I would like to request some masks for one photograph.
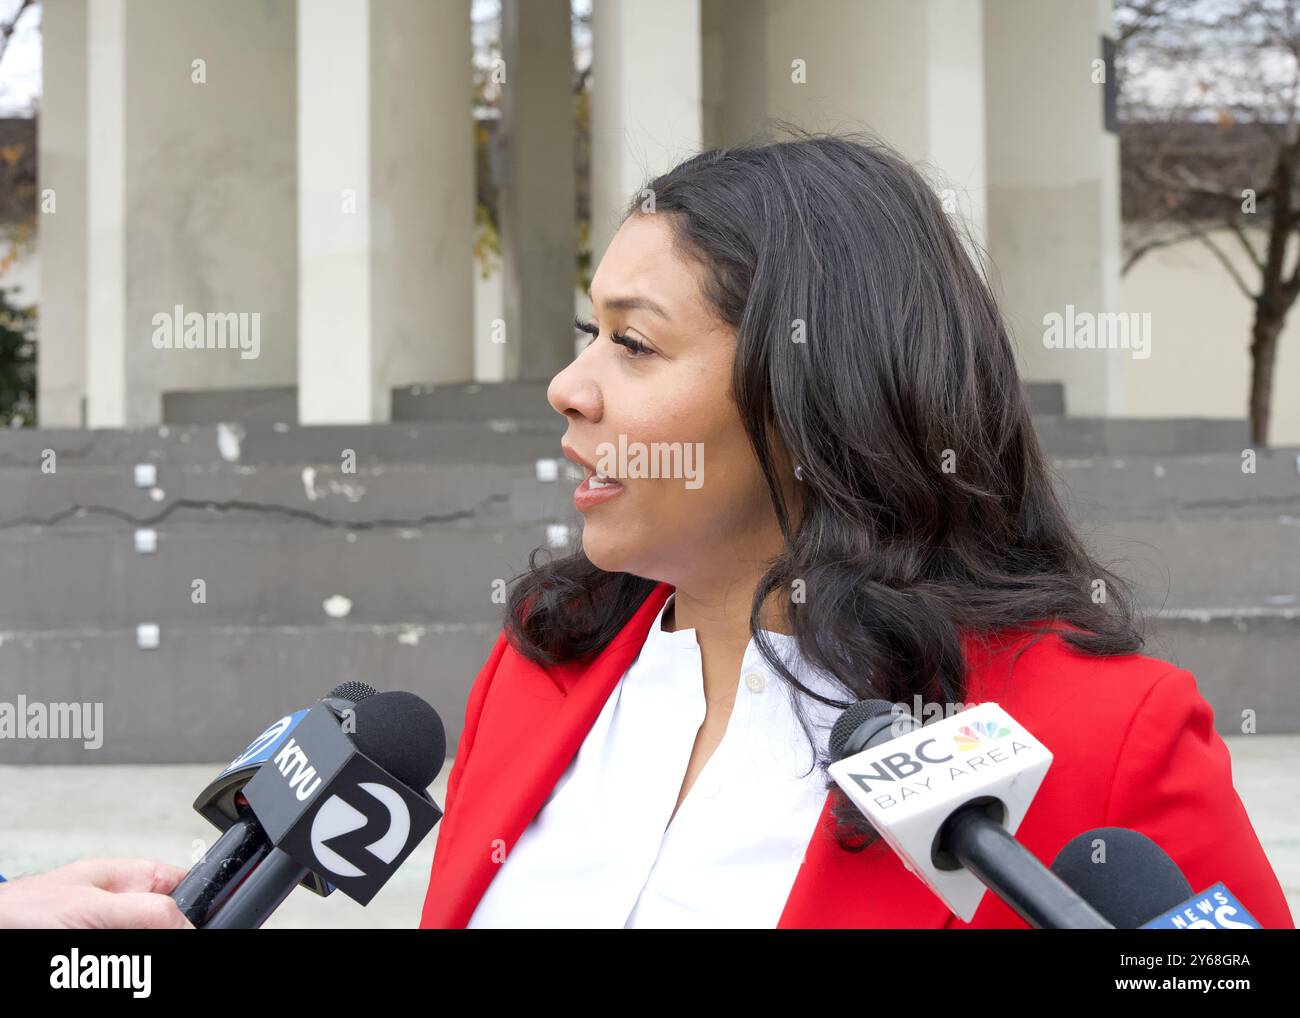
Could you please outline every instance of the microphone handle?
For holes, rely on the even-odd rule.
[[[995,894],[1035,929],[1114,929],[1113,925],[1014,838],[1001,824],[991,819],[980,805],[966,805],[948,818],[940,832],[940,847],[953,855]]]
[[[273,847],[263,860],[204,925],[203,929],[258,929],[309,872],[281,849]]]
[[[257,864],[263,860],[273,847],[265,832],[251,810],[247,810],[221,836],[169,894],[193,927],[200,928]]]

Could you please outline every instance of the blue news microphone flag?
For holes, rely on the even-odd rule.
[[[1231,893],[1223,883],[1219,882],[1197,895],[1142,925],[1140,929],[1263,929],[1261,925]]]

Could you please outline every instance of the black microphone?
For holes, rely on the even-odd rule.
[[[1138,929],[1150,920],[1187,900],[1192,894],[1191,885],[1173,860],[1156,842],[1139,832],[1124,828],[1110,827],[1090,830],[1075,837],[1060,850],[1051,866],[1052,871],[1084,898],[1117,929]],[[1104,848],[1104,862],[1093,861],[1095,841],[1102,841]]]
[[[199,928],[272,850],[273,846],[251,810],[245,804],[242,814],[203,855],[169,894],[182,913],[194,927]]]
[[[315,874],[361,904],[369,902],[443,815],[426,791],[446,760],[445,729],[433,708],[412,692],[377,693],[357,703],[346,733],[325,704],[312,709],[272,757],[265,761],[243,789],[248,804],[274,846],[202,927],[206,929],[258,929],[306,875]]]
[[[211,847],[169,894],[192,926],[201,927],[230,894],[270,853],[273,846],[243,796],[243,788],[268,757],[309,711],[303,710],[286,716],[269,726],[202,791],[194,803],[194,808],[224,833]],[[321,700],[337,717],[346,718],[359,702],[375,694],[376,690],[365,683],[350,681],[337,686]],[[316,893],[327,896],[334,888],[312,876],[307,885]]]
[[[988,888],[1034,928],[1104,929],[1113,927],[1098,911],[1019,843],[1006,827],[1023,817],[1051,756],[996,703],[981,704],[924,728],[915,718],[883,700],[865,700],[851,706],[840,716],[830,735],[831,773],[843,791],[913,873],[968,922],[983,889]],[[972,777],[962,765],[973,756],[983,759],[982,777]],[[853,763],[838,768],[835,764],[856,758]],[[954,771],[962,775],[959,783],[951,777]]]

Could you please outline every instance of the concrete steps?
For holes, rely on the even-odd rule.
[[[46,703],[102,703],[102,745],[94,749],[75,739],[0,739],[0,763],[170,763],[233,758],[256,734],[285,713],[309,705],[342,681],[362,680],[382,689],[407,689],[430,701],[446,725],[449,753],[459,739],[467,691],[501,629],[495,617],[472,623],[443,623],[413,614],[409,618],[382,625],[339,622],[304,626],[244,626],[203,623],[170,624],[162,628],[156,650],[138,649],[135,628],[97,629],[71,626],[58,630],[6,634],[0,644],[0,701],[16,703],[19,694]]]
[[[59,471],[65,466],[129,465],[151,461],[176,466],[234,463],[253,467],[266,464],[341,464],[344,449],[355,450],[357,465],[414,463],[517,464],[560,453],[558,442],[566,427],[564,420],[552,413],[554,420],[497,418],[355,426],[293,426],[286,424],[213,424],[169,425],[137,431],[60,429],[6,430],[0,440],[0,468],[40,468],[48,450],[55,451]]]
[[[467,386],[440,402],[425,402],[431,419],[371,427],[299,428],[265,420],[238,425],[172,425],[143,432],[21,431],[0,433],[0,701],[102,702],[107,736],[96,751],[63,740],[0,740],[0,763],[181,762],[231,757],[266,723],[350,678],[419,692],[443,714],[451,747],[458,740],[467,690],[500,629],[502,608],[492,586],[525,571],[529,553],[555,539],[580,540],[580,518],[569,501],[576,477],[558,455],[565,420],[508,415],[535,400],[525,387],[470,392]],[[1088,544],[1136,583],[1151,616],[1147,652],[1193,670],[1224,734],[1240,732],[1242,710],[1253,710],[1259,732],[1300,732],[1300,482],[1295,449],[1260,451],[1254,474],[1242,473],[1240,449],[1210,454],[1065,456],[1052,460],[1068,508]],[[141,624],[157,626],[157,647],[140,647]],[[140,531],[152,531],[153,552],[139,551]],[[193,601],[193,580],[204,580],[206,603]],[[137,484],[136,465],[150,465],[155,476]],[[55,472],[41,472],[47,449],[55,451]],[[538,460],[554,461],[555,480],[539,472]],[[326,600],[347,600],[347,612],[325,610]],[[344,449],[355,452],[355,470],[344,470]]]
[[[1300,608],[1271,612],[1254,612],[1235,609],[1156,615],[1148,619],[1146,653],[1186,668],[1194,674],[1200,692],[1214,710],[1216,731],[1225,736],[1248,734],[1244,726],[1249,720],[1256,734],[1300,734]]]
[[[439,422],[357,428],[192,425],[137,432],[24,431],[0,434],[0,702],[101,703],[106,734],[99,749],[73,740],[0,740],[0,762],[176,762],[231,757],[269,722],[350,678],[425,695],[444,718],[451,747],[459,737],[466,692],[500,630],[502,609],[492,585],[526,570],[529,552],[551,541],[560,520],[578,521],[570,501],[573,482],[558,448],[565,421],[556,416],[557,427],[507,422]],[[139,626],[156,626],[157,646],[141,647]],[[555,480],[539,480],[538,460],[555,460]],[[136,464],[152,467],[146,486],[137,485]],[[203,579],[205,603],[193,602],[194,579]],[[354,450],[356,470],[344,470],[343,450]],[[39,469],[54,449],[54,473]]]
[[[62,467],[56,475],[42,475],[29,469],[0,468],[0,531],[17,527],[52,527],[75,521],[81,526],[156,526],[164,522],[217,522],[237,514],[260,514],[268,523],[281,519],[299,519],[324,525],[415,526],[501,512],[495,508],[519,498],[532,509],[531,494],[544,499],[548,490],[557,492],[568,463],[559,463],[557,481],[540,488],[535,460],[525,465],[433,463],[372,466],[348,472],[336,465],[158,465],[154,487],[136,487],[130,465]],[[558,507],[572,493],[550,499]]]
[[[166,524],[158,529],[154,553],[136,552],[133,529],[45,528],[34,534],[0,533],[0,556],[6,579],[0,587],[0,631],[56,630],[68,627],[123,628],[141,623],[204,625],[315,625],[330,621],[322,603],[336,595],[349,600],[348,621],[379,625],[395,619],[432,619],[466,624],[493,617],[492,584],[526,570],[528,553],[546,539],[543,526],[501,520],[494,528],[484,521],[361,532],[286,522]]]

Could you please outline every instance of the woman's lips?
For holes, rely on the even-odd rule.
[[[616,481],[608,481],[596,488],[591,485],[592,480],[597,476],[593,473],[589,473],[575,490],[573,497],[573,502],[578,511],[582,512],[615,498],[624,491],[623,485]]]

